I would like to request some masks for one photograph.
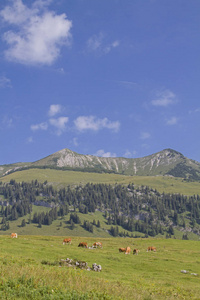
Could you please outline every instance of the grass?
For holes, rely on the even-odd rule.
[[[1,276],[0,287],[0,299],[7,299],[122,299],[200,299],[199,282],[199,275],[190,275],[194,273],[200,274],[199,242],[195,241],[190,241],[158,239],[101,238],[103,245],[103,249],[84,249],[77,247],[80,241],[86,241],[90,245],[98,239],[87,237],[72,237],[72,245],[62,245],[62,239],[67,236],[62,237],[54,236],[19,236],[18,239],[11,239],[8,235],[0,236],[1,249],[0,256],[0,272]],[[94,263],[102,265],[102,272],[95,272],[42,264],[43,259],[50,262],[57,262],[68,257],[74,259],[87,261],[89,267]],[[127,255],[118,252],[118,248],[130,246],[132,250],[135,248],[141,249],[139,255]],[[152,245],[157,247],[157,253],[146,252],[147,247]],[[187,274],[181,273],[181,270],[188,270]]]
[[[172,193],[180,193],[185,195],[189,195],[200,194],[200,182],[185,182],[182,178],[178,178],[166,176],[129,176],[113,174],[105,174],[93,173],[70,171],[66,171],[47,169],[28,169],[30,170],[19,171],[8,175],[4,177],[0,178],[0,181],[5,182],[10,182],[11,179],[15,179],[18,183],[24,181],[29,182],[36,179],[41,182],[43,182],[47,180],[49,184],[52,184],[58,188],[65,187],[69,185],[75,186],[80,184],[84,185],[89,182],[91,183],[120,184],[126,184],[133,183],[139,186],[146,185],[153,188],[158,190],[159,192]]]

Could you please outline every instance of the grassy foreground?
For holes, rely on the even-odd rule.
[[[86,241],[90,246],[94,242],[99,240],[87,237],[72,237],[72,245],[62,245],[63,237],[51,236],[19,236],[18,239],[11,239],[8,235],[0,236],[1,249],[0,256],[0,299],[147,299],[200,299],[199,280],[200,268],[199,241],[186,241],[171,239],[146,239],[112,238],[100,239],[103,244],[103,249],[85,249],[77,247],[80,241]],[[102,265],[102,272],[98,272],[75,269],[56,265],[45,265],[40,262],[45,261],[52,264],[66,258],[86,261],[90,267],[94,263]],[[118,248],[130,246],[132,250],[135,248],[141,249],[139,255],[127,255],[118,252]],[[146,252],[147,246],[157,246],[157,252]],[[187,270],[188,274],[181,273],[181,270]],[[190,274],[195,273],[199,275]]]
[[[28,169],[30,170],[19,171],[0,178],[0,181],[5,182],[10,182],[11,179],[14,179],[18,182],[23,182],[21,181],[30,182],[36,179],[41,182],[48,181],[48,183],[53,185],[59,188],[65,187],[69,185],[77,185],[81,184],[84,185],[88,183],[88,182],[92,183],[119,184],[126,184],[133,183],[139,186],[146,185],[153,188],[158,190],[159,192],[172,193],[178,193],[188,195],[200,194],[200,182],[185,182],[182,178],[178,178],[166,176],[128,176],[115,174],[99,173],[93,173],[73,171],[66,171],[47,169]]]

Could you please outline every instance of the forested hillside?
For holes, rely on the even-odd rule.
[[[82,225],[77,213],[78,212],[86,216],[90,212],[100,211],[103,213],[107,223],[110,227],[109,233],[114,236],[123,235],[125,233],[119,231],[118,226],[122,227],[132,237],[134,232],[141,232],[146,236],[166,235],[170,237],[174,235],[174,230],[183,231],[183,235],[187,238],[187,232],[193,232],[198,235],[200,234],[200,195],[186,196],[179,194],[170,194],[160,193],[156,190],[145,186],[136,187],[133,183],[125,186],[120,184],[111,185],[103,184],[92,184],[80,185],[73,188],[69,186],[67,188],[57,189],[50,185],[46,182],[40,183],[36,180],[29,183],[24,182],[18,183],[12,180],[7,184],[0,182],[0,191],[1,209],[0,213],[1,219],[1,230],[8,230],[10,222],[16,220],[20,217],[27,216],[30,223],[38,224],[38,226],[47,225],[51,225],[53,221],[69,214],[69,222],[73,231],[74,224],[78,224],[86,230],[93,232],[93,226],[100,226],[100,222],[94,219],[92,223],[84,221]],[[32,214],[32,204],[50,207],[49,211]],[[25,226],[25,220],[23,220],[21,226]]]

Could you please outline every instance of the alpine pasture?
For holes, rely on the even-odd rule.
[[[0,298],[3,299],[200,299],[199,282],[200,266],[199,245],[199,241],[186,241],[173,239],[115,238],[103,238],[75,237],[71,236],[72,241],[72,245],[63,245],[63,237],[53,236],[19,236],[16,240],[7,235],[2,235],[0,238],[1,245],[0,262],[1,278],[0,289]],[[102,272],[97,272],[71,268],[64,266],[59,266],[60,259],[68,259],[86,261],[90,267],[94,263],[100,264],[102,268]],[[90,247],[95,241],[102,241],[103,248],[86,249],[77,247],[80,242],[87,242]],[[123,253],[119,253],[119,247],[131,247],[131,253],[127,255]],[[148,246],[156,246],[157,252],[147,252]],[[134,247],[140,250],[139,255],[133,255]],[[180,271],[186,270],[186,274]]]
[[[55,221],[49,226],[44,225],[40,228],[35,224],[29,222],[29,215],[25,219],[26,223],[25,227],[21,227],[22,217],[10,223],[10,230],[1,232],[0,239],[1,246],[0,257],[0,270],[1,274],[0,289],[0,299],[105,299],[144,299],[148,300],[165,299],[200,299],[199,283],[200,279],[200,253],[199,240],[191,240],[194,236],[189,236],[190,240],[181,240],[181,233],[175,231],[176,238],[145,238],[141,236],[140,238],[124,237],[111,238],[108,231],[110,227],[106,222],[102,212],[96,210],[94,214],[90,213],[86,215],[80,214],[81,222],[85,219],[91,222],[95,219],[100,221],[101,228],[94,227],[94,232],[90,233],[77,224],[72,231],[69,224],[69,216]],[[110,174],[98,174],[68,171],[31,169],[24,171],[17,172],[1,178],[1,182],[8,182],[13,179],[19,182],[37,179],[42,182],[48,179],[48,183],[60,188],[69,185],[74,186],[91,182],[97,182],[111,184],[117,183],[126,184],[133,182],[137,185],[148,185],[162,192],[178,192],[187,195],[199,194],[200,182],[186,182],[180,178],[143,176],[139,177]],[[86,261],[90,267],[95,263],[103,268],[101,272],[88,271],[66,266],[60,266],[59,261],[67,258],[75,260]],[[80,242],[86,242],[90,247],[96,242],[102,242],[103,248],[88,249],[78,247]],[[50,208],[33,206],[33,213],[47,210]],[[131,247],[131,254],[119,253],[119,248],[126,248]],[[72,245],[63,245],[63,238],[72,238]],[[156,252],[146,252],[149,245],[157,248]],[[18,233],[18,238],[12,239],[10,235],[12,231]],[[134,248],[139,250],[138,255],[133,255]],[[119,231],[123,230],[119,225]]]

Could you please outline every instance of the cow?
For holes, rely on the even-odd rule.
[[[138,255],[139,251],[138,249],[134,249],[133,251],[133,255],[134,254]]]
[[[95,242],[92,247],[95,248],[99,247],[102,248],[102,243],[100,242]]]
[[[126,252],[126,248],[119,248],[119,252],[124,252],[125,253]]]
[[[125,254],[130,254],[131,250],[130,247],[126,247],[126,251]]]
[[[148,247],[147,252],[149,251],[153,251],[156,252],[156,247],[152,246],[150,247]]]
[[[18,237],[17,233],[11,233],[11,238],[17,238]]]
[[[71,238],[65,238],[63,241],[63,245],[67,244],[71,244]]]
[[[83,242],[82,242],[80,243],[79,243],[78,247],[88,248],[88,247],[87,243]]]

